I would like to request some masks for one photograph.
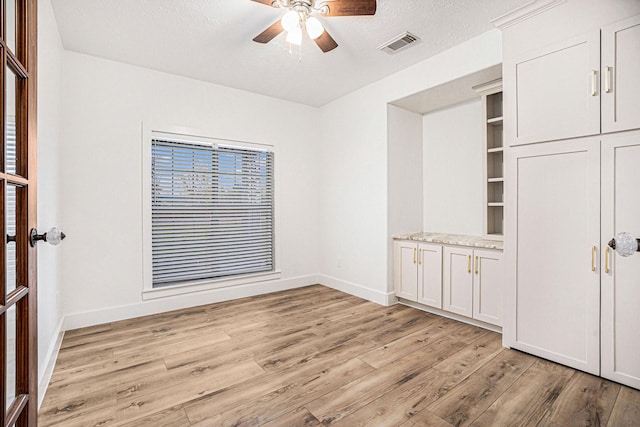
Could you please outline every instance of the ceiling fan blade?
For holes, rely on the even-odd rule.
[[[272,6],[274,2],[274,0],[252,0],[252,1],[260,3],[268,6]]]
[[[277,21],[257,36],[252,40],[259,43],[267,43],[284,31],[284,28],[282,27],[281,20],[277,20]]]
[[[376,0],[329,0],[324,3],[328,8],[328,14],[325,16],[350,16],[371,15],[375,15],[377,7],[377,3]]]
[[[338,45],[329,33],[325,30],[318,38],[314,39],[315,43],[319,46],[322,51],[326,53],[336,48]]]

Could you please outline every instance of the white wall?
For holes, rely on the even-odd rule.
[[[63,273],[65,290],[63,297],[66,329],[258,293],[314,283],[319,272],[318,205],[319,170],[317,162],[319,142],[316,109],[263,96],[71,52],[64,52],[64,140],[61,147],[61,224],[66,233]],[[142,126],[142,122],[200,130],[212,137],[276,145],[276,190],[278,223],[281,282],[251,285],[146,301],[142,301]]]
[[[62,139],[62,71],[63,49],[50,2],[39,2],[38,15],[39,22],[38,35],[39,52],[38,61],[38,144],[38,228],[41,233],[60,224],[60,205],[59,152]],[[41,243],[38,248],[38,341],[40,393],[42,398],[54,363],[57,350],[56,346],[59,338],[62,315],[60,299],[61,286],[60,265],[64,245],[54,247]]]
[[[393,235],[414,232],[422,229],[423,189],[423,167],[422,163],[423,151],[423,116],[392,105],[388,105],[387,115],[388,147],[388,234]],[[393,247],[389,244],[388,259],[388,278],[390,284],[393,279]]]
[[[483,235],[482,215],[483,203],[483,124],[482,120],[483,110],[480,98],[469,101],[426,114],[423,118],[423,134],[424,142],[423,151],[424,183],[423,230],[428,231],[473,235]]]
[[[321,270],[325,283],[340,289],[381,302],[391,302],[392,297],[387,264],[388,247],[392,242],[388,228],[387,154],[387,103],[392,101],[501,63],[501,32],[493,30],[343,97],[321,108],[322,142],[320,157],[322,180],[320,190]]]

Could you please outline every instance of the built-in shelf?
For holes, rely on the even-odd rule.
[[[501,116],[497,117],[487,119],[487,124],[494,126],[501,126],[503,123],[503,117]]]
[[[504,154],[503,131],[503,107],[502,80],[498,79],[473,88],[482,96],[484,125],[484,175],[486,182],[484,186],[484,202],[486,207],[483,212],[484,232],[486,238],[496,240],[502,240],[504,227]]]

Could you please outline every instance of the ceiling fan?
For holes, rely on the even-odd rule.
[[[314,15],[330,17],[337,16],[351,16],[372,15],[376,14],[376,0],[253,0],[253,1],[277,8],[289,9],[284,16],[253,39],[253,41],[260,43],[267,43],[285,30],[287,34],[287,41],[293,44],[301,45],[303,30],[310,36],[323,52],[328,52],[339,46]]]

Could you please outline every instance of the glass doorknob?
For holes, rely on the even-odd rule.
[[[627,232],[621,232],[616,235],[608,244],[611,248],[615,250],[620,256],[627,257],[632,255],[639,250],[638,239],[634,238],[632,234]]]
[[[57,245],[66,237],[64,233],[56,227],[53,227],[43,234],[38,234],[36,227],[32,229],[30,235],[30,244],[33,248],[40,240],[47,242],[53,246]]]

